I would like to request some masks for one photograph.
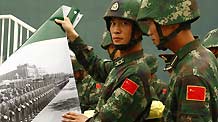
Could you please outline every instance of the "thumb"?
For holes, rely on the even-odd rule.
[[[55,18],[55,22],[59,24],[62,24],[64,22],[62,20],[56,19]]]

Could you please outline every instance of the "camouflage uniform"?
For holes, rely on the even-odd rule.
[[[113,64],[107,65],[114,62],[106,62],[97,58],[93,53],[90,49],[89,51],[83,43],[83,41],[78,38],[74,43],[69,45],[71,49],[75,52],[77,58],[83,65],[89,69],[90,73],[95,71],[95,78],[102,79],[101,75],[102,76],[108,76],[107,80],[100,80],[106,82],[102,90],[102,94],[99,100],[99,102],[96,108],[96,113],[94,117],[89,120],[90,122],[95,121],[95,122],[102,121],[114,121],[127,122],[127,120],[134,121],[143,111],[146,107],[149,101],[150,103],[151,101],[148,94],[147,99],[145,99],[144,88],[143,90],[143,85],[140,78],[134,75],[135,73],[139,72],[138,70],[144,70],[140,72],[145,73],[147,74],[142,74],[144,78],[149,78],[149,71],[145,72],[148,67],[144,66],[144,63],[139,65],[133,61],[143,57],[143,52],[138,52],[137,56],[134,54],[125,58],[121,58],[113,63],[118,64],[114,66]],[[136,92],[133,96],[123,90],[121,87],[126,77],[137,83],[138,88]],[[108,72],[98,72],[100,71],[110,71],[110,74],[105,74]],[[95,64],[93,65],[87,66],[87,64]],[[79,45],[75,45],[76,42]],[[100,78],[96,77],[96,76],[100,76]],[[130,109],[132,111],[126,111]],[[82,48],[77,48],[81,46]]]
[[[200,44],[199,39],[196,39],[179,49],[176,53],[175,59],[173,59],[174,62],[172,63],[173,71],[171,75],[171,80],[169,85],[169,89],[164,112],[164,121],[169,122],[217,122],[218,110],[218,71],[217,69],[218,65],[214,56],[214,55],[205,48]],[[139,18],[138,16],[139,21],[150,18],[156,22],[156,27],[162,25],[170,25],[180,23],[180,30],[176,29],[178,34],[183,29],[184,24],[188,24],[194,21],[199,18],[199,11],[195,0],[177,0],[173,2],[167,2],[164,0],[155,1],[153,0],[143,0],[140,11]],[[160,44],[164,45],[164,44],[173,37],[165,37],[160,37]]]
[[[103,84],[96,81],[89,75],[85,75],[84,78],[76,80],[76,84],[78,92],[79,99],[80,101],[80,106],[83,113],[86,110],[94,109],[96,106],[98,102],[98,100],[100,96],[101,87]],[[72,63],[74,72],[81,70],[85,70],[76,60],[72,60]]]
[[[95,109],[98,102],[98,100],[100,96],[100,94],[101,88],[103,84],[101,83],[99,83],[93,79],[90,75],[88,75],[83,79],[81,84],[82,84],[80,88],[78,88],[78,92],[80,101],[80,106],[83,112],[86,110],[91,110]]]
[[[203,41],[202,42],[203,46],[204,46],[210,50],[215,54],[213,55],[217,56],[215,57],[218,58],[218,54],[214,52],[213,51],[213,49],[218,50],[218,29],[213,29],[215,30],[211,30],[208,34],[207,33]]]
[[[148,115],[149,110],[152,99],[151,97],[150,90],[148,82],[150,78],[150,73],[147,65],[143,62],[140,63],[135,61],[143,57],[143,51],[139,51],[125,56],[117,59],[113,62],[106,62],[98,58],[90,48],[86,45],[83,42],[79,37],[74,41],[69,44],[71,50],[73,50],[78,60],[96,80],[101,81],[105,81],[104,87],[103,87],[101,96],[95,111],[95,115],[87,121],[92,122],[133,122],[138,120],[142,118],[142,114]],[[108,25],[109,23],[108,19],[111,17],[116,17],[128,19],[133,20],[135,19],[137,14],[137,9],[139,5],[139,1],[133,0],[128,1],[126,0],[116,0],[112,2],[108,11],[112,14],[119,13],[118,15],[110,16],[109,18],[109,13],[106,13],[106,21]],[[128,18],[133,15],[135,18]],[[132,42],[137,40],[129,40]],[[124,13],[124,17],[120,17],[123,15]]]
[[[167,84],[159,79],[157,77],[155,73],[157,72],[158,65],[158,61],[156,57],[153,55],[149,55],[151,54],[144,53],[144,56],[142,58],[146,64],[147,64],[150,69],[151,73],[154,76],[151,79],[150,83],[157,95],[158,99],[162,102],[164,102],[166,97],[167,89]],[[103,35],[103,40],[101,44],[101,46],[103,49],[107,49],[110,44],[112,44],[110,33],[109,31],[105,31]],[[109,57],[113,57],[114,54],[111,54],[113,55]],[[112,52],[115,53],[117,52]]]
[[[158,64],[158,62],[157,57],[156,57],[153,55],[148,54],[144,53],[144,62],[148,65],[149,69],[150,67],[151,75],[153,75],[151,79],[150,84],[154,89],[154,90],[156,93],[159,100],[164,103],[165,99],[166,99],[166,95],[168,87],[166,83],[162,81],[158,78],[157,77],[155,73],[157,72]]]

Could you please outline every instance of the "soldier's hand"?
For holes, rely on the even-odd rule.
[[[65,31],[68,39],[69,39],[69,41],[73,42],[79,35],[75,30],[69,18],[68,17],[64,17],[64,20],[61,20],[55,19],[55,22],[61,25]]]
[[[89,118],[85,116],[85,115],[72,112],[69,112],[65,114],[61,117],[63,117],[62,122],[84,122]]]

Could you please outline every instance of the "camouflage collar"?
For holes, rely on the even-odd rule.
[[[193,50],[197,49],[200,45],[200,40],[199,39],[195,39],[195,40],[187,44],[176,52],[177,58],[178,56],[178,61],[182,60],[183,57],[187,55],[187,54]]]
[[[121,65],[124,64],[134,61],[142,57],[143,57],[143,50],[139,51],[138,51],[127,55],[123,57],[117,58],[118,59],[114,60],[114,63],[116,67]]]

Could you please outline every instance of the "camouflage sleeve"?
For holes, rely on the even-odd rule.
[[[103,82],[105,81],[108,75],[108,74],[113,67],[113,62],[111,61],[101,60],[103,59],[98,58],[98,56],[94,54],[93,48],[84,44],[83,40],[79,37],[72,43],[68,43],[70,49],[74,52],[79,63],[83,65],[84,67],[88,72],[96,81]]]
[[[124,80],[121,86],[115,89],[110,97],[106,102],[97,112],[93,118],[89,119],[89,121],[87,122],[127,122],[127,120],[130,122],[132,122],[136,120],[142,113],[145,109],[148,104],[148,102],[146,98],[145,97],[144,89],[142,84],[140,78],[136,76],[129,76],[128,79],[137,84],[138,87],[134,93],[124,88],[124,84],[126,80]],[[97,104],[101,104],[100,102]]]
[[[174,117],[177,121],[186,122],[207,122],[211,121],[212,122],[212,117],[210,109],[210,98],[212,97],[210,93],[211,89],[209,85],[208,86],[207,81],[202,78],[198,76],[190,75],[191,76],[186,76],[178,79],[177,82],[177,84],[175,84],[175,92],[171,108],[172,113],[177,113],[177,115],[173,115]],[[176,109],[177,107],[177,111]]]
[[[84,111],[89,109],[93,109],[95,108],[98,101],[98,99],[100,95],[100,88],[101,86],[96,87],[96,85],[97,81],[96,81],[89,75],[85,77],[82,81],[81,87],[82,88],[78,89],[80,101],[80,106],[83,113]]]

